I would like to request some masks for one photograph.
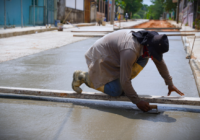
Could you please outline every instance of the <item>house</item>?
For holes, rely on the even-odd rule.
[[[200,9],[197,8],[200,6],[200,0],[188,1],[190,0],[174,0],[172,1],[177,1],[178,3],[178,10],[177,8],[178,14],[178,22],[180,22],[185,25],[187,25],[191,27],[194,27],[196,18],[198,17],[198,11],[200,11]]]
[[[57,6],[57,0],[1,0],[0,3],[0,26],[8,27],[11,26],[35,26],[49,24],[54,24],[54,20],[57,19],[57,10],[56,12]]]
[[[59,21],[60,20],[62,23],[64,20],[72,23],[83,23],[84,21],[84,13],[85,15],[84,11],[85,7],[84,6],[84,0],[58,0],[58,11],[57,16]]]
[[[97,19],[100,18],[107,20],[105,21],[110,21],[111,14],[112,0],[58,0],[58,11],[57,16],[59,21],[63,22],[64,20],[69,21],[72,23],[85,23],[96,22]]]

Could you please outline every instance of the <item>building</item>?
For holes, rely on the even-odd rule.
[[[200,6],[200,0],[196,0],[192,2],[187,0],[173,0],[173,1],[178,3],[178,7],[177,12],[178,10],[177,15],[178,13],[177,17],[178,22],[180,22],[185,25],[187,25],[191,27],[195,27],[195,20],[198,18],[200,9],[197,8]]]
[[[57,0],[0,0],[0,26],[7,27],[11,27],[20,26],[24,27],[25,26],[37,26],[49,24],[54,24],[54,20],[57,19]]]
[[[102,19],[108,21],[110,21],[111,14],[112,0],[58,0],[58,16],[57,14],[58,20],[62,21],[60,22],[67,21],[68,21],[72,23],[85,23],[96,22],[98,18],[99,19]]]
[[[84,13],[85,15],[84,11],[85,7],[84,6],[84,0],[58,0],[58,11],[57,16],[59,21],[60,20],[62,22],[67,21],[73,23],[83,23],[84,21]],[[86,8],[87,10],[87,6],[86,4]]]

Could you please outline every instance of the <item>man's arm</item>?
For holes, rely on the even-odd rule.
[[[169,89],[168,96],[170,96],[171,92],[174,91],[178,93],[179,95],[183,96],[184,94],[180,91],[173,85],[172,78],[170,75],[166,65],[163,59],[161,60],[163,61],[159,61],[154,58],[153,59],[153,60],[160,74],[163,78],[165,81],[166,85],[168,85],[168,91]]]
[[[148,102],[142,101],[140,99],[134,89],[131,83],[131,73],[132,65],[136,62],[137,58],[137,57],[134,51],[129,49],[128,49],[120,52],[120,82],[123,90],[125,94],[133,103],[137,105],[138,108],[144,111],[148,111],[151,110],[151,109]]]

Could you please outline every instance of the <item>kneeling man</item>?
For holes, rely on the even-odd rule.
[[[152,59],[156,66],[160,74],[163,78],[169,90],[168,95],[169,96],[173,90],[183,97],[184,94],[177,89],[173,84],[172,79],[169,73],[166,65],[163,59],[163,53],[168,52],[169,46],[168,39],[166,35],[160,35],[156,32],[152,31],[140,31],[136,32],[132,31],[122,30],[111,33],[96,41],[93,45],[88,51],[85,55],[86,61],[89,69],[88,72],[75,71],[73,75],[72,87],[75,92],[79,93],[83,92],[79,86],[84,83],[89,87],[98,90],[111,96],[119,96],[124,94],[140,109],[145,112],[151,109],[148,102],[142,101],[138,96],[131,83],[131,80],[136,77],[145,66],[150,58]]]

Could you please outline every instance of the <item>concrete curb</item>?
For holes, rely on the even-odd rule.
[[[53,28],[42,29],[38,29],[26,31],[19,31],[7,33],[2,33],[0,34],[0,38],[5,38],[9,37],[18,36],[24,35],[33,34],[37,32],[38,33],[49,31],[57,30],[57,27],[53,27]]]
[[[107,34],[95,34],[97,35],[91,34],[74,34],[73,37],[102,37],[106,35]]]
[[[193,72],[193,73],[195,80],[196,84],[199,95],[200,97],[200,67],[198,66],[200,66],[196,60],[192,59],[188,61],[190,62],[189,63]]]
[[[95,23],[89,23],[85,24],[72,24],[78,27],[91,26],[95,26],[97,24]]]

